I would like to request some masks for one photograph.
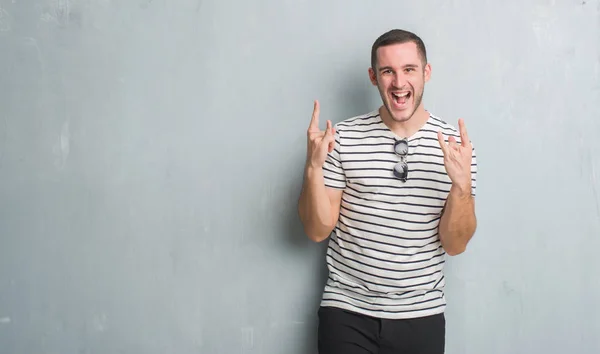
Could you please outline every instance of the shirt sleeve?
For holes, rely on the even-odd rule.
[[[323,170],[325,185],[327,187],[339,189],[344,189],[346,186],[346,177],[343,168],[340,155],[341,147],[340,141],[341,141],[340,133],[338,127],[336,126],[334,135],[335,139],[335,143],[333,151],[329,153],[327,157],[323,166]]]
[[[476,151],[473,145],[472,146],[472,153],[471,174],[471,180],[472,184],[471,191],[472,196],[475,197],[476,195],[476,191],[477,171],[477,166]]]

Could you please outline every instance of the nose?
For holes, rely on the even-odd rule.
[[[405,85],[406,81],[406,79],[402,73],[396,73],[394,76],[393,85],[397,88],[401,88]]]

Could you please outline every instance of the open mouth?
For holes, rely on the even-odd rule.
[[[394,102],[396,106],[401,107],[405,106],[407,102],[410,98],[411,96],[411,92],[392,92],[392,97]]]

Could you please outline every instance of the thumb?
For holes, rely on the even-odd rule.
[[[445,143],[443,134],[439,131],[437,132],[438,141],[444,156],[447,156],[448,152],[448,147],[447,143]]]

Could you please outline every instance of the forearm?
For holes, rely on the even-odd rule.
[[[464,189],[459,188],[452,185],[439,225],[439,236],[443,247],[448,254],[452,256],[464,252],[468,243],[476,230],[477,223],[475,213],[474,199],[470,192],[470,188]]]
[[[310,239],[314,241],[319,242],[327,238],[331,232],[334,226],[331,204],[325,187],[323,171],[321,168],[316,168],[306,167],[305,170],[303,186],[298,207],[301,220],[304,226],[305,232]]]

